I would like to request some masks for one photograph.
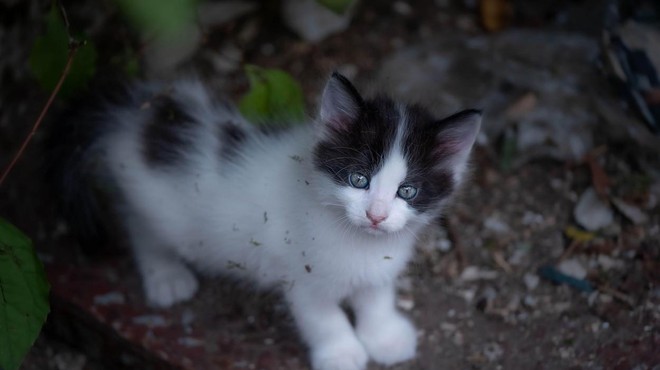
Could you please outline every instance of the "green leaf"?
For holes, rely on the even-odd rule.
[[[24,357],[36,339],[46,319],[49,309],[49,285],[42,265],[35,253],[30,240],[17,229],[0,217],[0,368],[7,370],[18,369]]]
[[[239,103],[239,110],[251,122],[261,124],[268,122],[289,123],[296,123],[304,121],[304,101],[301,86],[288,73],[275,69],[266,69],[248,64],[245,68],[250,84],[250,89],[243,97]]]
[[[35,40],[29,59],[29,67],[43,89],[53,91],[67,63],[69,51],[69,40],[65,25],[56,6],[53,6],[47,17],[46,33]],[[63,96],[67,97],[81,90],[94,75],[96,66],[97,52],[92,42],[87,42],[78,48],[67,77],[60,91]]]
[[[116,0],[119,7],[133,25],[141,31],[149,34],[153,36],[171,35],[176,33],[195,22],[197,0]]]
[[[354,0],[317,0],[317,2],[332,11],[340,15],[344,14],[350,7]]]

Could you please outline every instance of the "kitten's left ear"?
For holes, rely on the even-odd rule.
[[[440,127],[436,137],[436,153],[440,161],[440,166],[453,168],[459,182],[465,169],[468,157],[475,142],[481,125],[482,114],[480,110],[471,109],[462,111],[442,120],[438,124]]]
[[[334,72],[328,82],[324,90],[321,101],[320,116],[321,123],[338,131],[345,130],[358,119],[361,110],[364,104],[363,99],[347,78],[336,72]]]

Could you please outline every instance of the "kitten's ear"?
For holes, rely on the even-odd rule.
[[[344,130],[348,128],[350,124],[356,121],[364,104],[363,100],[354,86],[350,83],[348,79],[336,72],[334,72],[325,87],[321,100],[320,115],[320,119],[324,126],[328,126],[337,130]]]
[[[480,128],[482,115],[480,110],[471,109],[462,111],[442,120],[438,124],[440,127],[436,137],[436,154],[440,160],[439,164],[443,167],[449,167],[454,170],[457,183],[461,180],[466,167],[468,157],[475,142]]]

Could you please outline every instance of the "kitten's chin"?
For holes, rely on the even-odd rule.
[[[374,236],[385,236],[393,234],[395,234],[400,230],[389,230],[384,228],[380,226],[366,225],[361,225],[359,228],[367,234]]]
[[[387,231],[377,227],[369,226],[364,226],[360,228],[368,234],[376,236],[382,236],[388,234],[388,232]]]

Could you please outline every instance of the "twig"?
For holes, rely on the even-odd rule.
[[[46,103],[42,109],[37,119],[33,125],[31,130],[14,156],[9,164],[4,170],[0,179],[0,188],[4,182],[4,181],[22,155],[32,138],[36,133],[45,116],[62,86],[69,72],[76,53],[83,44],[72,38],[69,32],[69,24],[65,9],[60,3],[58,3],[65,25],[68,38],[68,48],[69,46],[68,58],[65,66],[55,87],[51,93]]]
[[[577,240],[572,240],[568,247],[562,254],[559,258],[559,261],[562,261],[566,259],[575,253],[583,244],[581,241]]]
[[[496,264],[501,268],[507,273],[509,273],[513,272],[513,270],[511,266],[504,258],[501,251],[496,251],[492,253],[492,256]]]
[[[634,308],[635,306],[635,300],[631,297],[617,290],[606,285],[598,285],[597,287],[600,292],[610,295],[624,303],[626,303],[629,307]]]
[[[66,78],[70,69],[75,55],[80,44],[74,42],[74,46],[70,48],[68,56],[67,62],[55,88],[51,93],[46,103],[42,109],[30,132],[24,140],[21,146],[3,172],[0,178],[0,187],[3,184],[5,179],[11,171],[18,160],[22,155],[30,141],[37,131],[40,125]]]

